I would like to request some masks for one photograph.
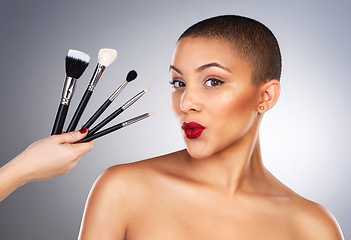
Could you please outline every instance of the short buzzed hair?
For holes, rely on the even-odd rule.
[[[223,15],[206,19],[195,24],[187,29],[180,37],[178,41],[185,37],[200,37],[208,39],[212,39],[223,40],[232,45],[238,57],[250,65],[252,72],[252,82],[255,84],[266,82],[272,79],[280,80],[282,64],[281,55],[278,43],[274,35],[268,28],[258,21],[245,17],[234,15]]]

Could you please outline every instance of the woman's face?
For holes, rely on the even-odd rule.
[[[234,50],[226,42],[218,40],[210,40],[203,38],[184,37],[177,43],[170,68],[171,80],[174,90],[171,97],[173,112],[181,127],[188,152],[194,158],[205,158],[229,148],[235,147],[240,142],[245,142],[249,134],[253,135],[257,133],[255,127],[258,128],[257,117],[260,100],[260,87],[251,83],[251,70],[248,64],[237,57]]]

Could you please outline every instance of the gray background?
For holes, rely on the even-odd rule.
[[[86,199],[95,180],[102,171],[111,165],[141,160],[184,148],[180,132],[170,110],[169,96],[170,92],[168,68],[176,38],[190,25],[205,18],[221,14],[237,14],[252,17],[264,23],[274,32],[280,43],[283,57],[282,92],[280,100],[274,109],[265,115],[261,128],[261,136],[264,162],[268,169],[287,185],[300,194],[327,207],[339,221],[346,238],[351,237],[350,185],[351,121],[349,93],[351,89],[350,75],[351,1],[285,1],[237,0],[197,1],[111,1],[23,1],[1,1],[0,10],[0,57],[1,79],[0,96],[1,128],[1,166],[13,158],[33,142],[50,134],[57,109],[65,75],[64,58],[69,48],[85,51],[91,56],[91,63],[78,83],[68,117],[70,119],[86,87],[95,68],[99,49],[106,47],[118,49],[118,57],[105,72],[94,93],[80,124],[87,120],[105,99],[121,84],[130,69],[138,70],[139,77],[127,87],[112,105],[109,113],[145,87],[150,86],[152,90],[126,112],[119,116],[115,123],[146,112],[156,112],[151,118],[95,141],[95,148],[81,159],[76,168],[63,177],[46,181],[30,183],[18,189],[0,204],[0,239],[73,239],[77,237]]]

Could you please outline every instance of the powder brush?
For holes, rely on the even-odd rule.
[[[69,50],[65,60],[66,76],[62,93],[59,106],[54,123],[51,135],[57,134],[61,134],[71,100],[74,92],[77,79],[80,78],[83,73],[87,67],[90,59],[89,55],[83,52],[76,50]]]
[[[99,51],[98,58],[98,63],[95,69],[94,73],[86,90],[74,114],[68,127],[66,132],[69,132],[74,131],[83,113],[92,94],[98,82],[106,68],[116,59],[117,55],[117,51],[113,49],[104,48]]]

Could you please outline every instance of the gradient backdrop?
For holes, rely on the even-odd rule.
[[[30,183],[18,189],[0,204],[0,239],[75,239],[78,233],[86,199],[92,185],[101,172],[112,165],[137,161],[184,148],[181,135],[170,109],[170,91],[168,69],[176,39],[189,26],[202,19],[221,14],[237,14],[252,17],[264,23],[274,32],[280,44],[283,57],[282,92],[280,100],[274,109],[267,113],[261,127],[261,136],[264,162],[268,169],[284,183],[303,196],[327,207],[339,221],[346,238],[351,238],[351,194],[349,186],[351,181],[351,115],[350,84],[351,1],[318,1],[238,0],[196,1],[183,0],[173,1],[114,1],[110,0],[88,1],[34,1],[0,1],[0,62],[1,76],[0,99],[1,124],[0,165],[4,165],[33,142],[50,134],[57,109],[65,75],[64,58],[70,48],[87,52],[91,57],[91,63],[77,84],[77,88],[69,112],[69,121],[86,87],[95,68],[99,49],[106,47],[118,49],[118,58],[106,70],[95,91],[80,124],[84,123],[99,106],[124,80],[129,70],[136,69],[140,76],[126,88],[112,105],[109,113],[145,87],[151,86],[151,91],[113,122],[116,123],[146,112],[154,112],[153,117],[95,141],[95,149],[83,157],[73,171],[62,177],[41,182]]]

